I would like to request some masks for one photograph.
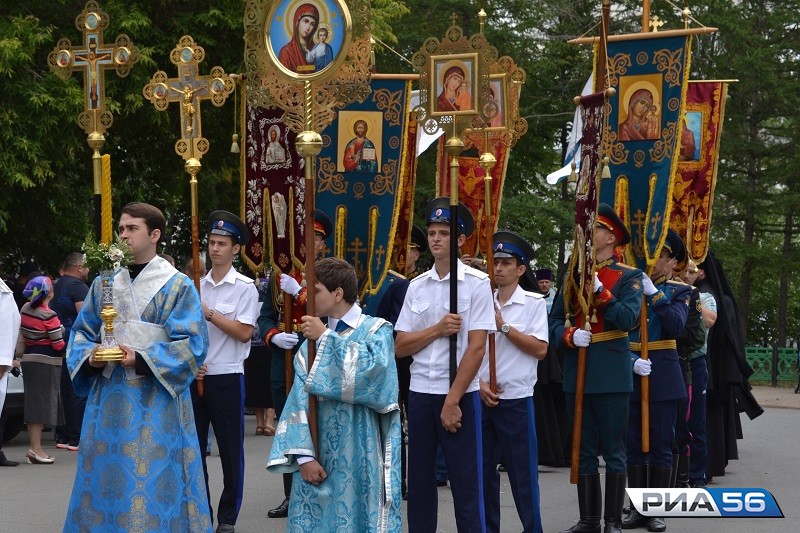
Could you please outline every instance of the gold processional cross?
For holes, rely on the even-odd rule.
[[[209,100],[217,107],[221,106],[235,89],[235,83],[232,77],[224,72],[222,67],[216,66],[212,68],[209,75],[199,76],[199,63],[203,61],[205,54],[204,49],[195,43],[191,36],[184,35],[170,54],[171,61],[178,67],[179,75],[175,78],[169,78],[164,71],[157,71],[143,90],[143,95],[160,111],[165,111],[170,102],[180,102],[181,136],[175,144],[175,152],[185,160],[185,170],[190,176],[192,243],[192,254],[194,267],[193,278],[199,291],[199,235],[197,181],[197,175],[201,167],[200,160],[209,148],[209,141],[202,136],[200,103],[204,100]]]
[[[107,175],[107,181],[103,184],[102,157],[100,153],[105,141],[104,132],[113,124],[113,116],[105,107],[105,93],[104,70],[115,68],[119,77],[126,77],[139,58],[139,51],[125,34],[119,35],[113,45],[106,44],[103,39],[103,31],[109,27],[109,18],[95,0],[90,0],[75,20],[75,27],[83,33],[83,46],[73,46],[68,38],[61,38],[48,56],[48,66],[58,76],[67,82],[73,72],[82,71],[84,75],[84,111],[79,114],[77,123],[87,134],[87,143],[92,150],[94,201],[95,208],[94,219],[96,238],[109,242],[111,237],[111,223],[110,174]],[[104,184],[106,188],[106,198],[103,197]]]
[[[68,38],[60,39],[55,48],[48,56],[48,65],[62,79],[67,80],[74,71],[82,71],[84,75],[84,112],[78,117],[78,122],[87,134],[97,133],[103,134],[113,121],[113,117],[105,108],[105,95],[104,70],[115,69],[120,77],[127,76],[131,68],[139,59],[139,50],[131,42],[128,35],[120,34],[113,45],[103,43],[103,31],[109,26],[109,18],[100,8],[97,2],[92,0],[86,3],[84,10],[75,19],[76,28],[83,33],[83,46],[73,46]]]

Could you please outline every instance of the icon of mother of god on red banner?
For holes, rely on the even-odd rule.
[[[344,58],[345,33],[349,22],[349,14],[341,1],[331,0],[283,0],[276,3],[269,15],[267,43],[271,53],[277,60],[276,65],[289,75],[314,77],[327,70]]]

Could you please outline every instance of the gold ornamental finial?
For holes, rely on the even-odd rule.
[[[484,34],[485,20],[486,22],[487,15],[484,9],[482,8],[481,8],[478,14],[479,24],[479,30],[480,34]]]
[[[682,11],[682,16],[684,23],[684,28],[688,29],[689,28],[689,24],[691,17],[691,12],[687,5]]]
[[[660,27],[662,27],[665,23],[664,21],[660,20],[658,16],[656,15],[650,19],[650,23],[649,24],[653,33],[658,32]]]
[[[457,13],[453,12],[452,12],[450,17],[449,17],[451,20],[452,26],[456,26],[456,24],[458,17]]]

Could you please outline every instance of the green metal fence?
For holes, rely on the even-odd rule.
[[[746,350],[746,359],[755,372],[750,378],[750,381],[765,381],[774,384],[785,382],[795,383],[798,379],[798,350],[794,348],[783,348],[748,346]]]

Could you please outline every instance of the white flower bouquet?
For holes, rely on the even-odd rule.
[[[82,250],[85,256],[85,265],[95,272],[100,272],[113,271],[127,266],[132,263],[133,257],[129,246],[126,241],[120,240],[117,235],[114,241],[108,244],[94,241],[89,234],[82,246]]]

